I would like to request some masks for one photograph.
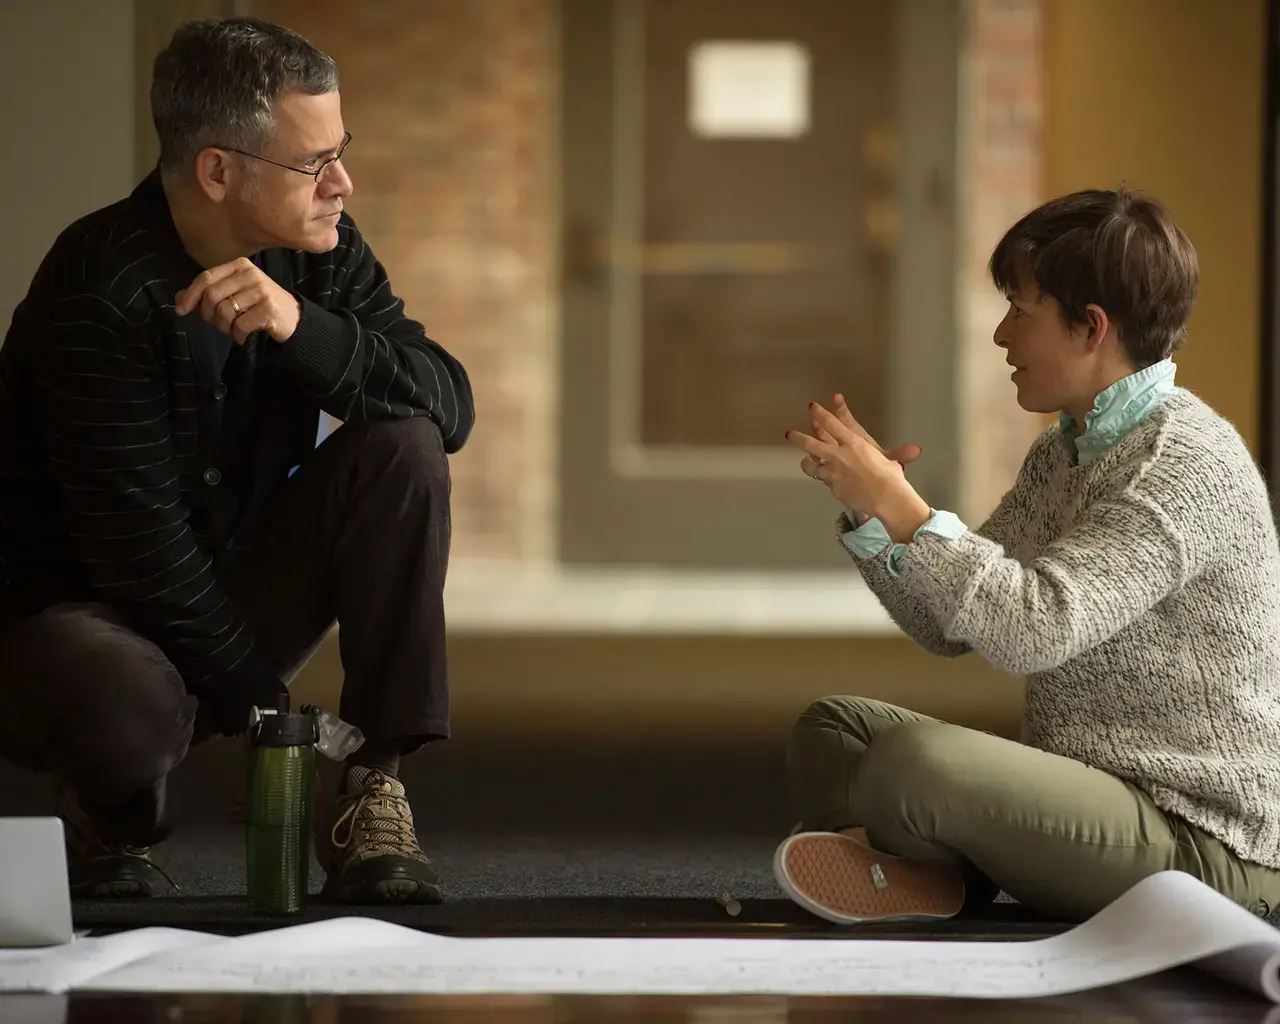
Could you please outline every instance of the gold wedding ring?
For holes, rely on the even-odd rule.
[[[238,304],[233,296],[229,298],[230,303],[236,316],[240,315],[242,311]]]

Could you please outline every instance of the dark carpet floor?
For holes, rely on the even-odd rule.
[[[521,745],[517,748],[451,741],[405,762],[401,774],[412,800],[420,838],[439,869],[446,902],[437,907],[366,909],[332,906],[313,898],[301,921],[357,912],[442,933],[478,935],[519,934],[849,934],[808,915],[785,898],[772,878],[771,853],[791,826],[780,752],[730,748],[689,750],[635,745]],[[175,834],[153,856],[175,879],[181,891],[145,901],[77,901],[76,926],[101,931],[155,925],[234,933],[280,924],[250,917],[244,899],[243,831],[230,820],[230,806],[241,788],[240,748],[224,741],[196,750],[174,776],[171,798]],[[1015,904],[1002,902],[947,923],[860,928],[867,937],[1026,938],[1057,933],[1064,925],[1037,919]],[[0,764],[0,815],[50,813],[53,792],[47,780]],[[719,893],[730,893],[742,906],[735,918],[715,901]],[[318,893],[321,875],[314,869],[311,888]]]
[[[729,930],[768,934],[824,934],[838,931],[787,901],[771,878],[770,861],[774,840],[737,836],[710,839],[703,836],[613,839],[562,834],[449,836],[428,843],[441,875],[446,901],[438,907],[353,908],[313,900],[298,921],[358,913],[441,933],[476,935],[567,934],[710,934]],[[204,827],[185,831],[157,849],[155,857],[173,875],[183,891],[146,901],[77,901],[75,912],[77,926],[104,930],[148,924],[232,933],[280,924],[250,916],[244,901],[242,836],[236,829]],[[926,933],[944,937],[1022,938],[1055,933],[1061,926],[1036,919],[1013,904],[999,904],[980,914],[942,925],[878,927],[867,934]],[[731,917],[714,897],[728,892],[740,903],[741,913]],[[322,875],[313,870],[312,893],[318,893]]]

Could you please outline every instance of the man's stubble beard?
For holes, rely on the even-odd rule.
[[[261,194],[261,188],[258,169],[254,167],[247,167],[245,176],[241,179],[241,185],[236,198],[240,202],[246,205],[253,205]]]

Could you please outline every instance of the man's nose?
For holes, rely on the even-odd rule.
[[[324,175],[321,184],[323,194],[328,197],[341,196],[349,196],[354,190],[354,184],[342,160],[338,159],[331,164]]]

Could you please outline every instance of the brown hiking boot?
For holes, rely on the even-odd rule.
[[[337,796],[332,811],[332,825],[316,849],[327,875],[323,896],[337,901],[355,904],[419,903],[433,904],[442,902],[436,869],[420,847],[415,834],[412,812],[401,781],[379,770],[352,768],[349,777],[350,792]]]
[[[71,897],[76,898],[143,898],[152,896],[162,879],[177,890],[172,878],[150,859],[150,847],[134,845],[106,838],[102,830],[83,809],[74,792],[66,784],[59,783],[55,793],[56,813],[64,823]]]

